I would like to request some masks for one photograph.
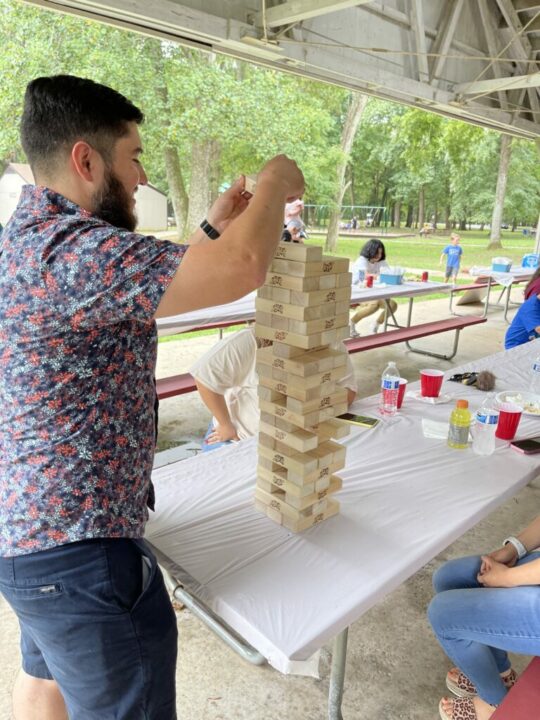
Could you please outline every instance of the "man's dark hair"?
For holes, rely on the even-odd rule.
[[[375,257],[380,250],[382,250],[380,261],[386,260],[386,256],[384,244],[379,239],[372,238],[365,243],[360,252],[360,255],[364,257],[370,261]]]
[[[127,122],[142,123],[144,117],[141,111],[125,97],[113,89],[90,80],[67,75],[37,78],[29,83],[26,90],[21,127],[21,137],[22,145],[32,169],[44,172],[53,170],[61,154],[69,151],[75,142],[84,140],[101,153],[106,163],[110,162],[114,145],[118,138],[126,135],[128,131]]]

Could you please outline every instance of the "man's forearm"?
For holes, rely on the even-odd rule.
[[[529,524],[526,529],[519,533],[518,538],[529,552],[540,547],[540,516],[539,516]]]
[[[508,575],[511,579],[512,586],[536,585],[540,585],[540,559],[539,559],[508,569]]]

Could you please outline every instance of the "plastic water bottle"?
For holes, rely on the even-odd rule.
[[[468,400],[461,399],[456,401],[456,406],[450,415],[449,430],[447,443],[449,447],[456,449],[464,449],[468,447],[468,440],[471,421],[471,414],[468,408]]]
[[[538,355],[534,361],[532,365],[531,371],[531,375],[530,392],[536,394],[540,394],[540,355]]]
[[[399,391],[400,375],[395,363],[391,360],[384,371],[381,380],[381,403],[380,410],[382,414],[394,416],[397,411],[398,395]]]
[[[492,454],[495,449],[495,434],[499,417],[499,413],[494,404],[492,395],[488,395],[476,413],[476,424],[474,428],[473,444],[472,447],[474,452],[479,455],[487,456]]]

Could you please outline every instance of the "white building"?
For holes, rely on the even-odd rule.
[[[136,210],[138,218],[138,228],[154,232],[167,229],[167,196],[152,185],[139,186],[135,196],[136,202]],[[0,224],[5,225],[13,212],[18,202],[22,187],[26,184],[34,184],[33,175],[29,164],[9,163],[0,179]]]

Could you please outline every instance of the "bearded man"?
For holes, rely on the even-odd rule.
[[[135,233],[134,194],[147,180],[141,161],[141,110],[113,89],[71,75],[38,78],[27,86],[21,130],[22,143],[37,184],[24,187],[18,206],[2,234],[0,253],[0,591],[18,616],[21,630],[22,669],[14,688],[14,720],[172,720],[176,718],[175,679],[177,636],[175,617],[156,560],[142,536],[152,501],[151,473],[155,444],[154,375],[157,347],[155,318],[234,301],[261,285],[280,237],[285,203],[303,193],[303,176],[294,162],[279,155],[261,169],[254,198],[246,200],[243,176],[217,200],[187,246]]]

